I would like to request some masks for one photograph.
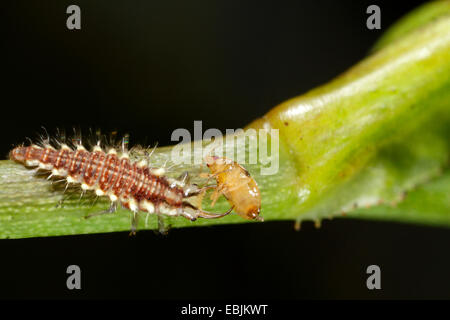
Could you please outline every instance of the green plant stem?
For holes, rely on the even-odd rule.
[[[395,204],[403,198],[405,192],[441,174],[448,164],[449,155],[450,41],[450,17],[443,15],[416,30],[390,40],[373,54],[328,84],[279,105],[262,118],[250,124],[247,129],[273,128],[280,130],[279,152],[273,160],[279,161],[279,171],[273,175],[261,175],[262,163],[246,166],[258,183],[262,197],[262,214],[266,220],[317,220],[350,213],[354,216],[372,218],[374,214],[358,208],[374,206],[383,203]],[[83,219],[85,215],[104,210],[108,203],[101,199],[93,205],[91,195],[78,200],[81,192],[70,190],[62,208],[55,207],[63,194],[64,185],[59,187],[44,178],[34,177],[29,170],[10,161],[0,161],[0,238],[14,238],[108,232],[130,230],[130,216],[128,211],[120,210],[115,214]],[[247,222],[235,214],[220,219],[191,222],[183,218],[166,218],[166,223],[178,227]],[[174,176],[188,170],[195,179],[201,170],[206,171],[205,166],[187,164],[174,167],[170,175]],[[154,166],[161,166],[171,155],[172,147],[157,148],[152,160]],[[155,229],[157,225],[155,217],[151,215],[146,226],[142,217],[139,229]],[[433,215],[432,223],[449,224],[450,214]],[[404,221],[427,222],[428,215],[417,215],[417,219],[405,217]],[[213,210],[219,212],[227,208],[227,203],[223,198]],[[252,144],[246,143],[246,154],[254,152]]]

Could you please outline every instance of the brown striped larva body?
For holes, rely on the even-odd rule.
[[[212,196],[213,205],[222,193],[226,197],[229,202],[236,213],[243,218],[250,220],[263,220],[263,218],[259,216],[261,208],[261,198],[259,189],[255,180],[250,175],[247,170],[236,162],[228,158],[213,156],[208,156],[205,159],[207,165],[211,172],[210,177],[214,177],[217,183],[217,186]]]
[[[100,213],[115,213],[118,203],[133,212],[132,233],[134,234],[137,226],[138,212],[142,211],[151,214],[174,216],[182,216],[192,221],[198,218],[220,218],[232,211],[219,214],[215,214],[204,211],[191,204],[188,199],[200,194],[203,190],[186,182],[187,174],[182,180],[177,180],[166,177],[164,169],[149,167],[145,161],[131,161],[123,143],[120,155],[113,147],[107,152],[102,151],[99,143],[89,152],[80,143],[73,149],[63,143],[57,150],[50,144],[15,147],[10,153],[10,158],[27,166],[36,167],[45,170],[50,171],[52,176],[58,176],[65,177],[68,184],[79,184],[83,191],[92,190],[99,196],[108,196],[111,202],[110,209]]]

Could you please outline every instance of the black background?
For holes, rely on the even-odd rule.
[[[304,1],[175,0],[163,1],[1,1],[5,16],[1,18],[2,40],[2,102],[1,151],[5,158],[12,146],[36,135],[44,125],[51,133],[56,128],[99,128],[131,133],[131,143],[168,145],[173,130],[181,127],[193,131],[193,120],[203,120],[203,128],[239,128],[265,113],[278,103],[328,81],[363,58],[382,32],[401,16],[418,5],[422,1],[336,1],[326,0]],[[450,298],[449,230],[429,227],[338,219],[324,222],[319,230],[307,222],[300,232],[294,232],[293,223],[283,222],[171,230],[168,236],[159,236],[150,231],[140,231],[135,238],[128,237],[128,232],[38,239],[0,240],[0,298],[155,298],[164,299],[255,298],[307,298]],[[66,267],[72,264],[80,265],[82,272],[82,291],[66,290]],[[74,3],[81,7],[82,30],[72,32],[66,28],[66,7]],[[365,8],[374,3],[382,8],[382,30],[367,30]],[[382,271],[382,290],[369,291],[366,287],[366,266],[378,264]]]

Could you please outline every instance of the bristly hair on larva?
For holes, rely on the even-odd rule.
[[[51,177],[64,177],[68,185],[72,184],[80,185],[83,192],[92,191],[98,196],[109,197],[111,203],[109,209],[89,216],[116,212],[118,204],[132,212],[132,219],[131,234],[135,234],[140,211],[158,215],[161,227],[161,215],[176,216],[182,216],[192,221],[198,218],[218,218],[228,215],[233,209],[218,214],[205,211],[195,206],[188,200],[203,193],[205,187],[201,188],[194,184],[189,184],[189,174],[185,173],[176,179],[167,177],[165,169],[161,167],[152,167],[148,158],[138,161],[131,159],[128,147],[129,141],[129,136],[125,134],[121,140],[120,146],[105,148],[105,137],[97,133],[96,144],[88,143],[92,145],[89,151],[81,138],[81,134],[77,133],[69,140],[61,130],[57,138],[50,138],[47,134],[41,138],[40,142],[26,146],[22,145],[15,148],[10,152],[10,159],[22,163],[28,167],[35,167],[49,172]],[[109,139],[110,146],[114,143],[114,133]]]

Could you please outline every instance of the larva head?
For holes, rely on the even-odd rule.
[[[20,162],[24,162],[26,161],[26,157],[27,147],[15,147],[10,153],[10,159],[16,161]]]

